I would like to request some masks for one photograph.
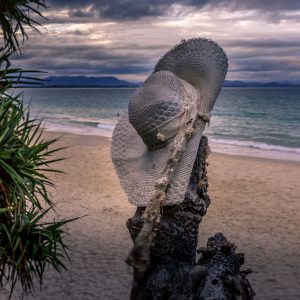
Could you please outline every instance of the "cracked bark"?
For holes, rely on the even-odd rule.
[[[210,199],[207,193],[208,185],[206,163],[209,149],[207,139],[204,135],[201,140],[184,201],[178,205],[166,206],[162,207],[162,215],[159,229],[151,248],[151,266],[141,274],[138,270],[134,270],[134,279],[130,299],[134,300],[163,299],[191,300],[206,299],[231,300],[240,299],[244,300],[253,299],[254,293],[246,277],[252,270],[240,271],[244,261],[244,255],[235,251],[236,247],[225,238],[221,232],[208,240],[207,247],[199,249],[200,257],[196,264],[198,227],[210,203]],[[135,215],[126,222],[133,242],[142,228],[144,207],[136,209]]]

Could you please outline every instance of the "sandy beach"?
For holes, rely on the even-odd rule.
[[[212,153],[209,158],[209,175],[210,183],[209,192],[212,202],[199,230],[199,245],[203,246],[209,237],[220,231],[224,233],[228,239],[236,244],[239,252],[245,252],[246,262],[244,269],[251,268],[255,272],[248,277],[258,295],[255,299],[271,299],[292,300],[300,299],[300,183],[300,163],[294,162],[225,155]],[[25,297],[25,299],[61,300],[86,299],[128,299],[132,280],[132,271],[124,262],[132,243],[125,224],[126,220],[133,215],[135,208],[128,203],[113,168],[110,157],[110,140],[104,137],[46,133],[51,136],[63,135],[61,144],[71,146],[60,153],[68,160],[57,163],[56,167],[62,170],[67,174],[56,174],[52,176],[56,186],[52,193],[57,207],[57,218],[69,218],[85,216],[68,226],[70,235],[66,240],[70,250],[71,263],[67,263],[68,271],[64,272],[62,277],[51,269],[46,274],[42,291],[37,290],[36,295]],[[20,299],[20,295],[16,292],[12,299]]]

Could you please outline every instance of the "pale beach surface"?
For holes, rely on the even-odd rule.
[[[204,246],[208,238],[218,232],[223,232],[229,240],[235,243],[239,251],[245,253],[246,261],[244,269],[252,268],[255,272],[248,277],[258,296],[254,299],[267,299],[296,300],[300,298],[300,163],[276,160],[225,155],[212,153],[209,158],[209,177],[210,181],[209,192],[212,202],[199,230],[199,246]],[[108,138],[96,136],[84,136],[68,134],[46,133],[52,136],[62,135],[62,144],[71,146],[60,153],[68,159],[55,165],[66,173],[52,175],[57,187],[53,191],[53,197],[57,207],[57,218],[84,217],[68,225],[70,236],[66,239],[70,250],[71,263],[66,262],[69,270],[64,272],[62,277],[52,270],[47,270],[42,291],[37,290],[36,295],[24,297],[27,299],[59,300],[92,299],[129,299],[132,277],[132,271],[124,262],[132,243],[125,224],[127,219],[134,214],[135,208],[127,202],[126,197],[119,183],[110,158],[110,142]],[[17,290],[12,299],[21,299]]]

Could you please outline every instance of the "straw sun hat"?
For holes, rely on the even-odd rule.
[[[158,62],[154,71],[129,100],[128,115],[123,116],[116,125],[113,135],[111,152],[114,165],[123,188],[128,196],[128,201],[137,206],[147,206],[155,192],[155,187],[165,170],[170,156],[174,150],[176,139],[181,128],[190,122],[189,117],[194,114],[193,129],[189,138],[184,146],[184,150],[178,160],[177,166],[166,192],[163,205],[171,205],[181,203],[184,198],[201,137],[210,113],[221,89],[227,72],[228,64],[226,54],[215,42],[205,39],[197,38],[183,41],[165,54]]]

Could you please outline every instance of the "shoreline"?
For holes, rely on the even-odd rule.
[[[224,152],[216,150],[216,145],[220,145],[215,143],[211,141],[209,137],[209,146],[212,146],[211,152],[215,155],[220,155],[231,156],[239,158],[265,160],[267,160],[279,162],[291,164],[300,166],[300,160],[291,159],[286,158],[286,159],[281,158],[264,156],[254,155],[248,155],[245,153],[237,154],[239,153],[234,153]],[[82,137],[88,136],[87,137],[101,138],[99,139],[104,138],[108,140],[109,142],[111,139],[111,134],[107,133],[96,134],[93,132],[88,132],[84,134],[81,132],[75,133],[77,132],[62,131],[49,129],[45,129],[45,133],[47,134],[51,134],[56,135],[54,134],[65,136],[70,135]],[[268,149],[264,151],[268,152]],[[300,155],[299,158],[300,159]]]

